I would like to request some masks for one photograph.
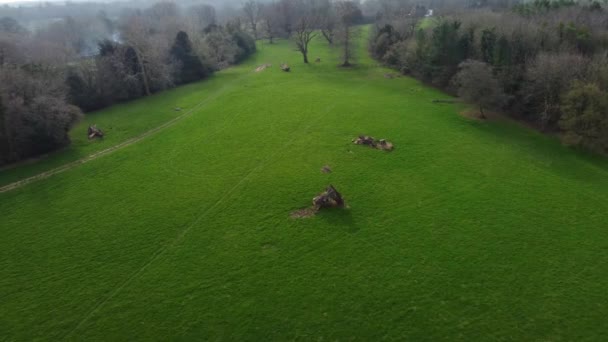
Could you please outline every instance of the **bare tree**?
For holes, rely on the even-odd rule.
[[[357,4],[352,1],[340,1],[336,3],[336,8],[339,20],[338,33],[337,31],[339,45],[341,50],[341,64],[344,68],[352,65],[352,61],[355,57],[356,48],[355,44],[356,40],[356,33],[354,25],[358,18],[361,14],[361,10],[358,8]]]
[[[338,24],[338,20],[336,10],[330,1],[324,0],[320,6],[319,10],[320,16],[319,21],[320,29],[321,33],[330,45],[333,45],[336,32],[335,32]]]
[[[454,80],[458,88],[458,95],[467,101],[478,104],[481,118],[486,119],[484,109],[500,104],[503,97],[503,92],[499,83],[492,73],[492,68],[485,63],[473,60],[468,60],[460,64],[460,70]]]
[[[318,35],[316,30],[318,22],[318,18],[310,9],[307,13],[302,14],[298,19],[294,28],[293,38],[294,38],[298,51],[302,54],[304,63],[309,63],[308,59],[309,47],[309,43]]]
[[[126,43],[134,49],[141,74],[144,87],[145,94],[149,96],[151,94],[149,78],[149,74],[146,65],[146,57],[145,52],[150,50],[147,38],[148,38],[148,33],[142,18],[141,16],[131,16],[122,30],[122,37]]]
[[[257,26],[261,16],[262,12],[262,6],[258,2],[253,0],[248,0],[243,6],[243,11],[245,15],[247,22],[251,29],[255,39],[257,40],[258,38]]]
[[[263,27],[266,37],[271,45],[274,41],[274,38],[279,35],[279,14],[277,4],[273,2],[274,3],[264,4],[262,6],[261,15]]]
[[[535,109],[543,129],[546,129],[556,124],[559,119],[560,114],[561,96],[566,90],[572,80],[582,78],[585,72],[585,68],[588,63],[582,56],[576,54],[566,53],[554,54],[540,53],[527,69],[526,76],[527,83],[525,85],[526,102]]]
[[[277,9],[279,13],[279,17],[280,21],[279,25],[281,29],[286,35],[287,37],[291,37],[293,30],[293,26],[296,21],[296,17],[298,12],[296,5],[297,5],[295,0],[280,0],[277,4]]]
[[[214,7],[209,5],[202,4],[200,5],[191,6],[188,10],[188,17],[190,21],[190,25],[192,26],[191,33],[195,33],[200,34],[203,30],[211,25],[217,25],[217,18],[216,11]]]
[[[171,79],[172,65],[165,62],[169,60],[168,51],[176,34],[171,36],[172,33],[181,26],[175,25],[175,8],[169,4],[164,6],[157,5],[142,15],[138,14],[123,18],[123,23],[121,31],[121,37],[127,45],[131,47],[135,51],[137,62],[141,76],[145,94],[150,95],[152,91],[164,89],[171,84]],[[160,27],[164,27],[164,30],[156,33],[155,21],[161,21]]]

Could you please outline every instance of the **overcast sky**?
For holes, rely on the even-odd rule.
[[[0,4],[15,3],[40,2],[66,2],[66,0],[0,0]],[[71,2],[89,2],[93,1],[100,2],[107,2],[107,0],[71,0]]]

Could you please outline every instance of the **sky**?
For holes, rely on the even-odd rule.
[[[0,0],[0,4],[11,4],[18,3],[37,2],[66,2],[66,0]],[[71,0],[71,2],[92,2],[90,1],[104,2],[104,0]]]

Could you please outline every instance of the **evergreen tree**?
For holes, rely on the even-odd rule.
[[[180,31],[177,35],[170,52],[173,59],[180,64],[175,76],[176,83],[190,83],[207,77],[210,73],[209,68],[204,65],[199,57],[194,53],[191,42],[186,32]]]
[[[506,67],[511,65],[511,47],[508,39],[505,35],[501,35],[496,45],[496,49],[494,55],[494,65],[498,67]]]
[[[494,62],[494,55],[497,38],[497,36],[494,28],[490,29],[485,29],[482,31],[481,42],[481,51],[482,57],[484,62],[490,64]]]

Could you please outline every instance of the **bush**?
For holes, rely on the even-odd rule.
[[[255,40],[249,35],[244,32],[238,30],[232,33],[232,38],[238,47],[239,48],[235,56],[235,62],[239,63],[241,62],[251,55],[256,52],[256,47]]]

